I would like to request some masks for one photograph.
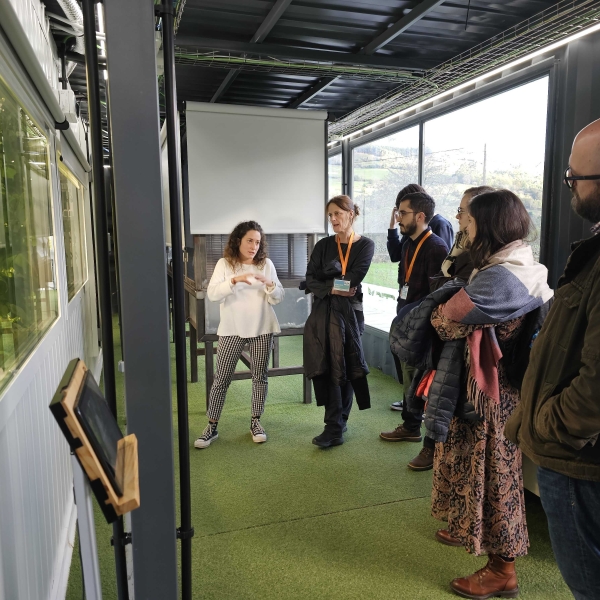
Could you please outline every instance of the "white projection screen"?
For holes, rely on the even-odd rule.
[[[191,234],[228,234],[240,221],[257,220],[267,233],[319,233],[325,231],[324,205],[327,186],[326,112],[186,102],[186,115],[189,191],[189,217]]]

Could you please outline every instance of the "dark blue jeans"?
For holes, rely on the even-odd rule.
[[[549,529],[553,550],[561,573],[576,600],[597,600],[600,596],[600,482],[575,479],[545,468],[539,468],[537,476],[542,504],[548,519]]]

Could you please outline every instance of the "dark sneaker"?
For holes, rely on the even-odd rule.
[[[266,433],[261,424],[259,418],[254,418],[254,416],[251,420],[250,432],[251,430],[252,438],[253,442],[257,443],[261,443],[266,442],[267,438]]]
[[[344,440],[343,436],[336,437],[326,431],[312,439],[312,443],[322,448],[326,448],[343,444]]]
[[[208,447],[212,442],[218,438],[217,426],[218,424],[209,422],[205,429],[201,435],[194,443],[194,448],[202,449]]]
[[[344,427],[343,425],[342,433],[343,433],[347,432],[348,428],[347,426],[347,422],[344,422]]]
[[[412,460],[408,463],[408,467],[413,470],[418,471],[423,471],[432,469],[433,465],[434,449],[430,448],[423,447],[420,453]]]
[[[405,428],[401,423],[395,430],[388,432],[381,432],[380,435],[381,438],[387,441],[400,441],[421,442],[422,438],[419,430],[415,431],[411,431]]]
[[[394,411],[402,411],[403,409],[403,401],[395,401],[397,402],[393,402],[390,406],[390,409]]]

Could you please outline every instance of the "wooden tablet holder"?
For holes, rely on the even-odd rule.
[[[130,434],[119,441],[117,453],[116,479],[123,492],[121,496],[116,493],[111,484],[75,414],[74,407],[81,391],[87,369],[82,360],[74,359],[70,364],[50,407],[69,443],[87,476],[105,517],[109,523],[115,521],[117,517],[140,507],[137,440],[135,434]]]

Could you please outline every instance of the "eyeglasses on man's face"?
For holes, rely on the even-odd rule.
[[[564,174],[563,182],[572,190],[575,186],[575,182],[581,180],[600,180],[600,175],[577,176],[573,175],[572,170],[570,166],[568,166]]]
[[[401,219],[405,217],[406,215],[415,213],[415,211],[411,211],[397,210],[396,212]]]

